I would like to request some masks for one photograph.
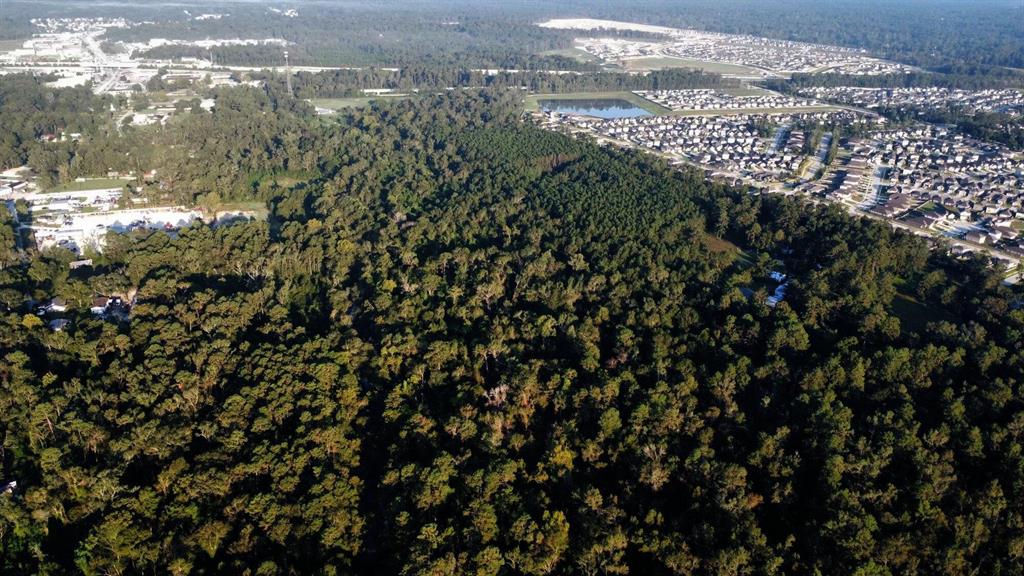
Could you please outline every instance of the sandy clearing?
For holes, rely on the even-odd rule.
[[[660,34],[671,34],[677,32],[677,29],[666,27],[608,20],[603,20],[587,18],[576,18],[572,19],[554,19],[538,24],[541,27],[556,29],[569,29],[592,30],[606,29],[609,30],[627,30]]]

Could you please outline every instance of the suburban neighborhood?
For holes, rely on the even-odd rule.
[[[804,195],[813,200],[840,204],[855,213],[891,221],[894,225],[924,236],[947,239],[958,256],[984,250],[1013,270],[1024,255],[1024,156],[997,143],[977,140],[948,126],[912,121],[895,124],[872,110],[884,106],[926,107],[951,104],[974,110],[1020,113],[1024,97],[1018,90],[943,91],[935,89],[869,90],[846,88],[803,90],[804,97],[796,97],[761,89],[737,95],[710,89],[637,91],[631,93],[662,109],[657,115],[637,108],[637,113],[611,118],[558,109],[558,100],[533,114],[536,122],[547,128],[590,137],[606,143],[649,150],[676,164],[700,167],[709,178],[749,187],[752,191]]]

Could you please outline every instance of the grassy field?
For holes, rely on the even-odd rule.
[[[21,47],[24,43],[25,40],[0,40],[0,53],[5,52],[11,51]]]
[[[121,188],[126,184],[130,182],[129,180],[109,178],[100,178],[87,180],[83,182],[73,182],[48,190],[48,192],[67,192],[91,190],[97,190],[117,188]]]
[[[908,295],[898,292],[892,302],[891,311],[900,321],[904,331],[917,331],[925,329],[928,323],[944,320],[951,320],[950,315],[941,310],[937,310]]]
[[[657,70],[671,68],[689,68],[702,70],[708,72],[726,75],[761,77],[761,72],[754,68],[736,64],[695,60],[664,56],[652,56],[626,60],[622,62],[626,69],[633,71]]]
[[[733,243],[725,239],[709,234],[705,234],[703,237],[703,241],[709,251],[716,253],[729,252],[739,255],[741,252],[740,248]]]
[[[552,94],[542,94],[530,95],[525,98],[525,110],[531,112],[539,110],[539,101],[544,100],[602,99],[616,99],[626,101],[655,115],[663,115],[669,113],[668,109],[640,97],[628,91],[618,92],[595,92]]]
[[[315,106],[334,110],[338,110],[348,108],[357,108],[369,106],[372,101],[398,100],[408,98],[408,95],[401,95],[376,96],[339,98],[331,98],[311,99],[310,102]]]
[[[232,212],[239,212],[241,211],[253,213],[258,220],[265,220],[268,215],[268,210],[265,203],[256,201],[250,202],[235,202],[221,203],[216,206],[217,213]]]
[[[744,268],[751,266],[755,263],[752,255],[741,248],[734,243],[726,239],[714,235],[710,233],[704,233],[701,237],[702,242],[709,251],[713,253],[731,253],[735,255],[737,264]]]
[[[309,101],[315,106],[335,110],[347,108],[355,108],[368,106],[374,98],[364,97],[353,97],[351,98],[334,98],[312,99]]]
[[[582,49],[574,48],[569,48],[565,49],[551,50],[539,53],[542,56],[561,56],[579,61],[585,63],[595,63],[600,62],[598,58]]]
[[[701,240],[704,246],[709,252],[718,254],[723,253],[732,254],[735,258],[734,262],[739,268],[744,269],[751,267],[755,264],[755,259],[750,253],[744,250],[732,242],[709,233],[705,233],[701,236]],[[767,282],[756,283],[758,288],[762,288],[770,292],[774,290],[775,285]]]

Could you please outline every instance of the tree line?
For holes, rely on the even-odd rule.
[[[453,88],[523,89],[531,93],[552,93],[699,88],[724,88],[740,86],[738,81],[696,70],[674,69],[638,74],[610,72],[582,73],[559,73],[527,70],[517,71],[477,70],[462,68],[430,67],[411,67],[398,70],[375,68],[327,71],[315,73],[297,72],[291,81],[296,95],[301,98],[330,98],[362,95],[366,89],[386,89],[396,91],[429,90],[442,90]],[[282,85],[285,80],[278,74],[254,74],[256,78]]]

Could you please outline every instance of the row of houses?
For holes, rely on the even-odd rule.
[[[756,95],[736,96],[721,91],[710,89],[693,89],[691,90],[662,90],[636,91],[635,94],[650,101],[672,110],[732,110],[755,109],[792,108],[810,107],[820,105],[815,100],[790,96],[767,91]]]
[[[964,219],[972,221],[986,218],[1007,224],[1014,220],[1024,220],[1024,160],[997,145],[974,141],[943,127],[925,125],[914,128],[872,133],[869,137],[852,141],[849,146],[854,159],[850,163],[875,164],[891,168],[888,176],[889,194],[906,195],[923,202],[930,201],[965,214]]]
[[[596,126],[597,133],[625,140],[642,147],[685,158],[702,165],[739,173],[770,173],[778,177],[785,173],[790,173],[798,167],[802,159],[799,155],[786,151],[776,151],[765,138],[760,137],[750,116],[693,116],[687,117],[666,116],[609,120]]]
[[[853,198],[857,195],[866,192],[870,182],[877,168],[875,164],[870,162],[862,156],[853,156],[845,162],[844,166],[836,171],[832,189],[830,194],[841,200],[848,200]]]
[[[1024,109],[1024,91],[1017,89],[999,89],[969,90],[933,87],[891,88],[833,87],[810,87],[798,90],[799,95],[815,99],[839,102],[873,109],[882,108],[894,108],[924,110],[940,110],[954,108],[970,114],[981,112],[1006,112]]]
[[[797,72],[808,73],[830,69],[852,74],[880,74],[907,71],[906,66],[869,57],[860,52],[841,47],[781,40],[750,36],[696,32],[672,42],[662,50],[664,54],[690,59],[726,62],[747,65],[779,72]]]
[[[908,66],[869,57],[862,51],[835,46],[790,41],[760,37],[693,30],[674,29],[665,41],[636,40],[617,38],[590,38],[579,40],[584,50],[604,60],[618,60],[648,56],[667,56],[685,59],[728,63],[754,67],[773,72],[814,72],[827,70],[853,74],[883,74],[910,71]]]
[[[15,178],[0,178],[0,199],[10,200],[14,199],[16,195],[26,192],[28,188],[28,182],[26,181]]]

